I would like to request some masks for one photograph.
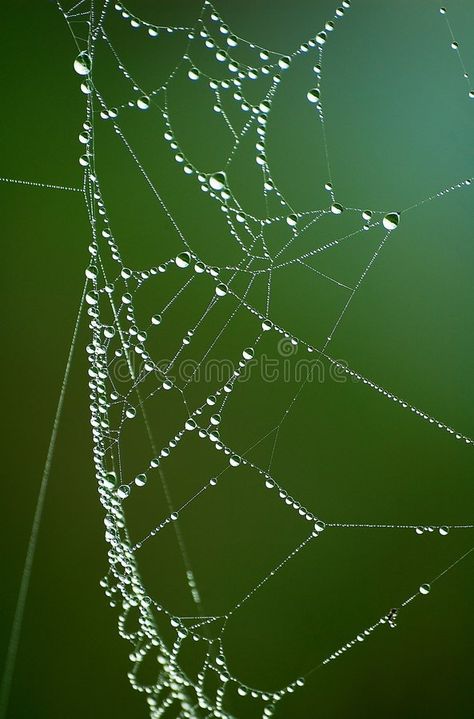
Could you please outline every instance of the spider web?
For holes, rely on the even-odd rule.
[[[101,583],[112,606],[119,607],[119,633],[132,644],[129,680],[146,697],[151,717],[232,717],[246,712],[272,717],[282,699],[298,690],[311,673],[342,656],[382,627],[395,628],[400,613],[470,553],[471,548],[414,591],[289,682],[271,690],[250,684],[234,672],[224,644],[232,621],[274,578],[312,545],[343,529],[406,530],[421,535],[473,529],[473,523],[424,524],[341,521],[323,515],[295,492],[290,477],[277,466],[285,430],[319,371],[342,386],[347,379],[467,446],[474,440],[357,371],[331,353],[332,339],[350,315],[351,304],[393,236],[401,231],[407,212],[471,186],[471,177],[460,180],[407,208],[347,207],[336,194],[325,127],[325,57],[341,23],[350,23],[351,3],[346,0],[300,46],[288,53],[271,50],[234,34],[213,4],[205,0],[193,26],[170,26],[135,14],[122,3],[80,1],[69,7],[57,2],[79,48],[74,64],[86,101],[86,116],[81,130],[83,186],[92,235],[84,298],[92,337],[87,349],[94,459],[100,499],[104,509],[109,571]],[[289,536],[299,540],[288,549],[280,542],[264,572],[216,613],[195,567],[196,532],[206,531],[207,521],[241,493],[244,523],[255,501],[258,520],[274,527],[290,518]],[[320,133],[322,151],[318,170],[327,200],[308,210],[295,209],[283,178],[270,167],[272,120],[284,84],[309,57],[312,76],[303,89],[310,120]],[[304,338],[297,322],[282,323],[281,276],[294,283],[316,283],[322,304],[320,337]],[[144,45],[161,79],[151,89],[143,86],[133,69],[133,54]],[[181,587],[154,586],[157,555],[159,568],[166,578],[166,558],[181,568]],[[363,236],[366,245],[349,256],[350,276],[323,260],[332,253],[350,251]],[[249,432],[238,424],[250,404],[268,403],[268,414],[256,419]],[[140,227],[140,203],[156,207],[156,228]],[[111,142],[112,154],[122,153],[123,163],[109,168],[101,160],[101,146]],[[469,78],[446,12],[441,8],[471,98]],[[209,146],[188,148],[207,122],[211,129]],[[124,189],[127,173],[135,173],[137,196]],[[191,209],[188,220],[179,213],[183,197]],[[142,263],[148,251],[151,264]]]

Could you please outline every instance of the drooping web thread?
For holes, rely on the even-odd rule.
[[[436,576],[422,582],[404,601],[349,638],[347,642],[277,691],[249,685],[233,674],[222,643],[230,618],[301,551],[330,532],[346,528],[394,529],[447,534],[453,530],[471,530],[474,524],[363,524],[331,521],[290,494],[272,468],[281,428],[307,386],[308,377],[301,380],[282,415],[267,434],[243,450],[222,439],[229,397],[239,392],[239,382],[269,336],[273,336],[275,349],[281,341],[321,358],[338,371],[359,381],[371,391],[469,446],[474,440],[333,357],[329,345],[350,309],[351,302],[378,259],[408,211],[470,186],[472,178],[462,179],[403,210],[343,207],[335,195],[326,138],[323,85],[324,55],[340,22],[347,22],[352,3],[344,1],[318,31],[289,54],[272,51],[233,34],[215,7],[206,0],[193,27],[158,26],[134,15],[123,3],[80,1],[68,8],[57,2],[79,48],[74,67],[86,99],[86,116],[79,138],[85,150],[79,160],[84,170],[83,188],[92,236],[86,277],[90,287],[85,297],[91,334],[88,352],[94,458],[100,500],[104,508],[109,571],[102,584],[112,605],[120,608],[119,633],[132,644],[130,683],[146,697],[151,717],[174,716],[182,718],[235,716],[228,707],[229,696],[249,697],[259,705],[262,717],[272,717],[282,699],[304,685],[305,677],[348,651],[383,626],[395,627],[398,613],[415,600],[429,593],[433,584],[472,552],[468,550]],[[206,616],[193,566],[192,550],[180,524],[183,516],[239,467],[244,467],[306,527],[305,538],[220,616]],[[328,206],[306,211],[295,210],[281,191],[269,165],[266,149],[268,123],[283,75],[301,56],[310,54],[314,59],[314,82],[305,95],[322,130],[327,176]],[[145,192],[151,193],[182,246],[180,253],[159,258],[156,265],[142,270],[125,267],[103,194],[100,162],[96,157],[96,125],[107,122],[140,172]],[[224,215],[228,234],[224,240],[238,245],[241,261],[218,267],[195,250],[149,173],[145,159],[140,158],[121,122],[122,115],[152,111],[160,113],[165,129],[163,138],[175,160],[177,171],[186,175]],[[233,140],[226,164],[219,170],[209,174],[191,162],[175,134],[168,99],[168,91],[180,72],[192,83],[204,83],[213,95],[214,109]],[[346,297],[320,347],[278,322],[271,309],[273,273],[297,265],[337,286]],[[186,391],[190,380],[179,383],[173,375],[176,366],[196,340],[205,320],[223,303],[229,303],[229,316],[202,356],[195,371],[207,360],[223,333],[231,331],[238,311],[248,313],[254,326],[254,337],[245,343],[226,380],[208,387],[206,401],[193,406]],[[186,40],[186,49],[162,86],[145,92],[124,63],[107,31],[110,17],[120,18],[147,43],[160,41],[164,34],[181,34]],[[141,549],[168,526],[173,530],[183,565],[184,579],[196,609],[194,617],[177,616],[145,587],[138,565]],[[166,475],[167,459],[180,451],[191,433],[222,456],[222,468],[177,506]],[[149,335],[164,331],[166,316],[197,282],[209,283],[206,307],[164,367],[150,348]],[[311,259],[366,232],[382,229],[382,238],[352,287],[310,265]],[[237,196],[227,175],[240,145],[252,133],[267,212],[262,218],[248,212]],[[151,482],[160,483],[166,500],[166,515],[138,538],[130,536],[126,505]],[[288,260],[285,255],[307,231],[323,219],[350,213],[360,219],[357,229]],[[136,305],[143,287],[164,274],[174,274],[179,287],[142,329],[137,325]],[[173,392],[185,409],[186,418],[182,426],[167,428],[170,439],[165,445],[158,445],[149,411],[150,401]],[[106,89],[95,80],[97,48],[106,51],[129,86],[130,98],[121,105],[109,107]],[[130,478],[122,463],[122,435],[130,424],[141,425],[150,449],[141,472]],[[204,644],[204,659],[194,676],[182,666],[181,654],[188,643]],[[266,244],[265,229],[279,224],[290,234],[277,252]],[[159,668],[152,684],[140,681],[140,666],[151,653],[158,658]],[[271,438],[269,463],[263,467],[248,457],[255,445]],[[215,77],[200,67],[194,57],[195,48],[205,48],[216,67]],[[265,301],[259,307],[250,299],[252,284],[263,275],[266,281]],[[264,77],[268,81],[257,104],[246,99],[247,86]],[[129,381],[126,393],[116,386],[117,364],[125,363]],[[447,24],[467,83],[469,79],[450,24]],[[230,101],[243,117],[238,126],[226,108]],[[254,57],[251,65],[237,59],[241,47]],[[215,677],[214,691],[209,691],[209,675]],[[243,291],[236,280],[247,277]],[[51,188],[70,189],[59,185],[45,185]],[[138,371],[133,356],[140,359]]]

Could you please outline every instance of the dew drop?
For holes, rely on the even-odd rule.
[[[338,215],[342,214],[343,210],[343,206],[341,204],[337,203],[333,203],[331,206],[331,212],[336,215]]]
[[[175,261],[176,265],[180,268],[183,269],[188,267],[191,261],[191,257],[189,253],[188,252],[184,252],[175,257]]]
[[[292,214],[288,216],[286,220],[288,225],[291,227],[295,227],[297,223],[297,216],[296,214]]]
[[[134,481],[135,481],[136,486],[141,487],[145,486],[147,479],[146,475],[142,473],[136,476]]]
[[[441,526],[439,529],[439,534],[442,536],[447,536],[449,532],[449,528],[446,526]]]
[[[150,102],[150,98],[147,96],[141,96],[136,102],[137,107],[142,110],[146,110],[149,108]]]
[[[191,418],[189,418],[185,423],[185,429],[189,431],[196,429],[196,425],[197,427],[195,420]]]
[[[200,71],[195,66],[188,71],[188,75],[189,79],[195,81],[199,79],[200,75]]]
[[[228,287],[224,283],[220,283],[215,287],[215,292],[217,296],[222,297],[226,295],[228,291]]]
[[[231,467],[236,467],[240,465],[241,463],[241,459],[240,457],[236,455],[232,455],[229,460],[229,463]]]
[[[211,188],[217,191],[221,191],[226,185],[226,176],[224,172],[219,172],[212,175],[209,180],[209,184]]]
[[[314,103],[318,103],[320,98],[320,92],[318,88],[313,88],[307,92],[307,98],[309,102]]]
[[[77,57],[74,62],[74,69],[77,74],[82,76],[86,76],[90,74],[92,65],[91,59],[89,54],[85,51],[82,51]]]
[[[431,588],[429,584],[425,583],[420,586],[419,589],[420,594],[425,595],[429,594]]]
[[[384,228],[390,231],[395,230],[399,223],[400,217],[399,213],[395,212],[391,212],[386,215],[383,219],[382,223]]]
[[[122,485],[118,488],[117,493],[119,497],[119,498],[124,499],[128,497],[130,493],[130,487],[127,485]]]

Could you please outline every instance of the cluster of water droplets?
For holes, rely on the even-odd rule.
[[[233,193],[226,166],[207,173],[190,161],[174,134],[166,98],[166,85],[146,94],[121,62],[102,26],[91,32],[93,42],[75,58],[74,69],[81,81],[80,90],[87,96],[88,112],[78,138],[83,151],[78,161],[85,171],[89,214],[93,236],[86,275],[91,287],[86,295],[92,340],[87,348],[94,457],[100,498],[105,511],[104,521],[110,571],[102,583],[111,605],[120,608],[119,632],[132,644],[130,682],[136,690],[146,695],[152,719],[159,718],[175,705],[183,719],[206,717],[230,718],[225,699],[231,693],[261,701],[261,717],[272,717],[281,699],[304,684],[303,676],[272,692],[246,685],[230,672],[222,642],[223,630],[232,614],[308,543],[318,538],[327,529],[367,525],[330,523],[289,494],[269,469],[259,466],[221,437],[227,399],[236,387],[239,378],[259,352],[259,343],[263,334],[286,339],[294,346],[319,353],[340,369],[403,408],[468,443],[473,441],[337,361],[322,350],[275,323],[268,312],[255,308],[233,288],[233,280],[242,265],[232,274],[203,260],[189,247],[155,267],[139,271],[125,267],[111,228],[96,171],[93,144],[95,119],[110,121],[118,136],[127,143],[118,123],[122,111],[159,111],[165,126],[164,139],[183,173],[193,178],[225,214],[230,236],[238,243],[247,261],[270,257],[265,247],[259,256],[250,221],[287,223],[294,241],[307,217],[334,216],[334,223],[345,212],[358,212],[364,231],[380,226],[387,236],[399,227],[402,211],[345,208],[336,198],[331,179],[324,184],[330,198],[328,206],[313,212],[296,211],[289,206],[272,175],[266,154],[267,122],[282,74],[290,69],[299,56],[314,52],[314,84],[306,90],[306,98],[319,122],[324,126],[324,95],[322,87],[323,48],[351,4],[344,0],[322,29],[292,53],[285,55],[268,50],[234,35],[208,0],[194,28],[156,26],[134,15],[120,2],[112,7],[131,27],[157,42],[164,33],[184,33],[190,43],[181,60],[189,82],[206,82],[216,98],[214,108],[236,138],[229,163],[246,132],[255,131],[255,161],[261,169],[264,193],[273,193],[283,208],[282,216],[260,219],[244,211]],[[306,539],[237,603],[218,617],[204,617],[198,612],[192,623],[177,615],[148,595],[138,571],[137,556],[144,544],[168,526],[179,527],[179,518],[188,505],[217,486],[241,466],[252,470],[263,488],[274,494],[307,528]],[[120,394],[110,377],[113,363],[137,353],[143,364],[138,377],[128,368],[136,390],[144,378],[154,375],[158,381],[154,394],[173,391],[182,399],[184,390],[171,378],[172,363],[191,344],[200,324],[189,328],[168,368],[158,367],[148,349],[148,333],[161,330],[166,321],[170,302],[150,317],[147,328],[137,327],[134,308],[135,295],[144,284],[167,272],[183,272],[182,292],[192,277],[211,282],[211,302],[237,300],[254,318],[255,335],[243,346],[228,381],[213,388],[202,405],[187,409],[187,418],[162,447],[153,447],[139,472],[126,478],[113,459],[125,424],[145,419],[146,397]],[[162,481],[168,458],[178,450],[189,434],[195,434],[226,459],[222,471],[212,477],[178,508],[170,503],[159,522],[133,544],[127,532],[126,504],[151,481]],[[116,58],[119,70],[131,85],[131,99],[118,107],[108,107],[93,80],[94,41],[107,43]],[[340,657],[385,624],[394,629],[399,612],[416,596],[430,593],[430,584],[425,583],[398,608],[394,608],[322,661],[323,665]],[[193,42],[201,42],[230,74],[222,80],[208,76],[191,57]],[[189,677],[180,664],[180,651],[188,641],[207,645],[205,660],[196,678]],[[247,120],[237,133],[225,114],[219,95],[227,90]],[[245,84],[267,75],[271,84],[259,103],[253,104],[245,99]],[[150,653],[156,654],[160,668],[155,684],[145,685],[139,679],[141,664]],[[255,66],[245,65],[234,58],[231,52],[243,42],[256,52]],[[107,251],[119,269],[113,282],[106,278],[101,256]],[[445,537],[453,526],[415,526],[416,535],[433,533]],[[187,583],[197,607],[200,595],[191,568],[187,569]],[[175,639],[171,645],[163,640],[159,626],[165,620],[174,631]],[[211,673],[217,677],[218,687],[213,697],[206,690],[206,677]],[[216,26],[225,46],[215,41],[202,18]],[[106,325],[101,318],[104,305],[113,310],[114,322]],[[110,409],[119,407],[121,419],[112,427],[109,418]],[[221,624],[223,629],[210,639],[207,629]],[[438,194],[470,184],[468,179]],[[320,252],[339,243],[339,239],[322,246]],[[248,243],[243,240],[238,227],[245,227]],[[134,631],[128,628],[132,614],[136,618]],[[459,44],[453,39],[451,47],[459,53]]]

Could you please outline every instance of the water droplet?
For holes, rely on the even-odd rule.
[[[150,102],[150,98],[147,96],[141,96],[136,102],[137,107],[142,110],[146,110],[149,108]]]
[[[296,214],[292,214],[287,217],[287,224],[291,227],[295,227],[297,223],[297,219],[298,219]]]
[[[229,460],[229,463],[231,467],[235,467],[239,466],[241,462],[241,458],[240,457],[236,455],[232,455]]]
[[[382,223],[384,228],[390,231],[394,230],[398,226],[400,218],[399,213],[395,212],[391,212],[384,217]]]
[[[226,176],[224,172],[219,172],[212,175],[209,180],[209,184],[211,188],[217,191],[221,191],[226,185]]]
[[[130,487],[127,485],[122,485],[118,488],[117,493],[119,497],[119,498],[124,499],[128,497],[130,493]]]
[[[185,423],[185,429],[189,431],[196,429],[196,425],[197,427],[195,420],[191,418],[189,418]]]
[[[331,206],[331,212],[336,215],[338,215],[342,214],[344,208],[343,207],[340,203],[333,203]]]
[[[228,287],[224,283],[220,283],[215,287],[215,292],[217,296],[222,297],[226,295],[228,291]]]
[[[446,526],[441,526],[439,529],[439,533],[441,536],[445,536],[448,535],[449,531],[449,528]]]
[[[323,31],[319,33],[318,33],[316,37],[316,41],[319,45],[323,45],[326,41],[327,37],[326,33]]]
[[[278,64],[281,69],[288,69],[290,65],[291,61],[291,58],[287,56],[283,57],[282,57],[278,60]]]
[[[115,485],[117,480],[115,472],[107,472],[104,481],[105,484],[108,489],[113,489]]]
[[[474,97],[474,90],[470,90],[468,94],[469,98],[473,99]]]
[[[146,474],[143,473],[136,476],[134,481],[135,481],[136,486],[141,487],[145,486],[147,479]]]
[[[198,80],[200,76],[200,71],[195,66],[188,71],[188,78],[194,81]]]
[[[175,262],[178,267],[183,269],[188,267],[191,261],[191,257],[189,252],[184,252],[175,257]]]
[[[307,92],[307,99],[312,103],[318,103],[320,98],[320,92],[318,88],[313,88]]]
[[[242,353],[243,358],[246,360],[251,360],[254,356],[254,349],[250,347],[249,347],[245,349],[244,349]]]
[[[320,533],[321,532],[325,529],[326,525],[324,524],[326,523],[321,520],[316,520],[314,527],[316,532]]]
[[[372,213],[370,210],[366,210],[362,212],[362,218],[366,221],[370,221],[370,220],[372,217]]]
[[[420,594],[425,595],[429,594],[431,588],[429,584],[427,583],[420,585],[419,590]]]
[[[77,57],[74,62],[74,69],[76,73],[82,76],[90,75],[92,64],[91,59],[89,55],[86,51],[82,51]]]
[[[158,325],[161,323],[162,319],[161,315],[157,314],[153,316],[152,315],[151,321],[153,325]]]

